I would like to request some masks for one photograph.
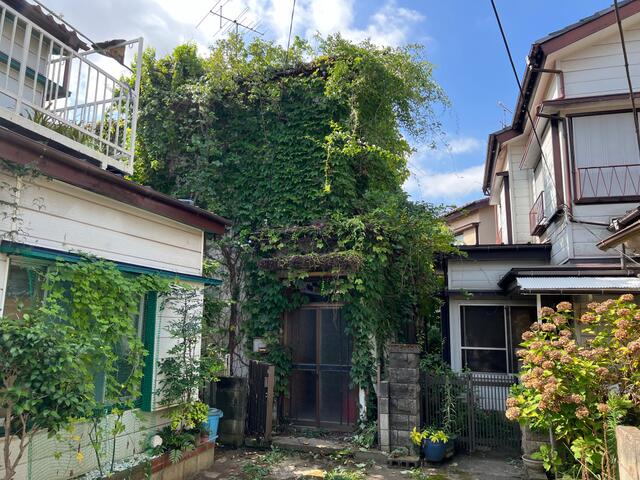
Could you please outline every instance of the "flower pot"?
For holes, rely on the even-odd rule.
[[[210,408],[208,414],[208,418],[206,424],[209,434],[208,441],[214,441],[218,438],[217,431],[218,433],[219,420],[223,417],[223,413],[221,410],[214,408]]]
[[[445,458],[447,459],[452,458],[455,452],[455,445],[454,440],[450,438],[446,443],[445,441]]]
[[[444,459],[447,452],[447,444],[451,442],[444,442],[440,441],[434,442],[426,438],[423,444],[423,452],[425,459],[429,462],[440,462]]]
[[[529,455],[522,455],[522,460],[525,467],[529,472],[541,474],[546,474],[544,467],[543,461],[541,460],[531,458]]]

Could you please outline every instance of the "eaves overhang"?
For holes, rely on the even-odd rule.
[[[76,263],[87,257],[79,253],[61,251],[53,249],[21,243],[2,240],[0,243],[0,253],[50,262],[65,262]],[[190,282],[201,284],[206,286],[213,285],[219,285],[223,282],[218,279],[155,268],[137,265],[129,263],[110,260],[106,260],[115,264],[118,269],[126,273],[150,275],[155,275],[165,278]]]
[[[576,266],[553,266],[547,267],[513,268],[506,273],[498,282],[498,286],[506,292],[522,292],[522,286],[517,283],[524,278],[530,279],[535,278],[539,279],[537,284],[538,290],[559,293],[568,290],[570,286],[574,285],[576,292],[582,288],[578,286],[577,278],[620,278],[637,277],[640,272],[637,270],[616,268],[610,265],[584,267]],[[583,282],[584,291],[596,290],[600,291],[610,285],[609,281],[604,282],[597,288],[594,282]],[[568,278],[574,281],[562,281],[554,282],[548,279],[557,279],[560,278]]]
[[[467,245],[459,246],[458,249],[464,256],[457,258],[476,260],[512,260],[516,259],[525,260],[550,260],[551,244],[507,244],[485,245]]]
[[[5,127],[0,127],[0,158],[12,163],[36,169],[45,176],[83,189],[202,230],[209,233],[223,234],[231,224],[230,220],[203,209],[190,205],[175,198],[129,180],[78,158],[46,143],[35,140]]]

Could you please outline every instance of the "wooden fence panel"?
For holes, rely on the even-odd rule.
[[[249,367],[249,392],[247,412],[246,434],[253,437],[262,438],[269,440],[271,436],[273,419],[273,406],[274,390],[275,370],[274,366],[265,362],[251,361]]]

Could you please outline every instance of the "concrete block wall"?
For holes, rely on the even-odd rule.
[[[378,400],[379,430],[379,437],[381,450],[389,452],[405,446],[409,451],[413,450],[409,435],[414,426],[420,428],[420,395],[419,372],[419,356],[420,350],[418,345],[393,344],[388,347],[389,358],[388,362],[387,379],[380,382]]]
[[[617,426],[616,431],[617,448],[619,471],[619,480],[640,480],[640,429],[630,426]]]

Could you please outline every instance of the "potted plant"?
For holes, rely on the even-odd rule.
[[[425,459],[429,462],[440,462],[450,455],[448,455],[452,444],[448,435],[442,430],[428,427],[419,432],[415,426],[410,435],[411,441],[416,445],[422,448],[422,452]]]

